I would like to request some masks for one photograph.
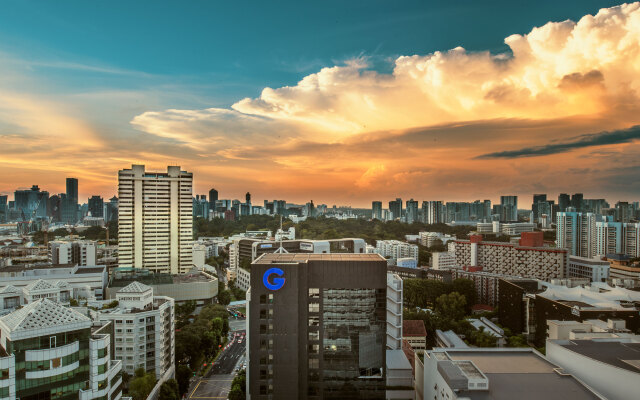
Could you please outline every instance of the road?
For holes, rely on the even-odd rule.
[[[235,369],[244,357],[246,345],[246,336],[242,336],[245,332],[244,329],[233,332],[235,335],[233,339],[217,358],[214,364],[205,377],[195,382],[189,393],[188,399],[227,399],[235,373]]]

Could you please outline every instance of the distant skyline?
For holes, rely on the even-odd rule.
[[[410,199],[455,201],[498,200],[500,195],[514,194],[528,202],[533,193],[583,193],[590,198],[605,198],[610,202],[640,200],[640,4],[585,0],[526,2],[429,1],[327,1],[315,4],[248,2],[58,2],[9,0],[3,3],[0,24],[0,191],[11,195],[16,188],[36,184],[52,193],[64,192],[65,177],[78,177],[81,201],[95,194],[108,198],[117,193],[117,171],[137,163],[162,172],[171,163],[194,173],[194,194],[205,194],[214,186],[223,198],[243,198],[247,190],[257,199],[278,197],[294,203],[308,202],[369,207],[372,200]]]

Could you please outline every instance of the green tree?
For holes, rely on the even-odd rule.
[[[227,305],[231,302],[231,294],[229,291],[225,290],[224,290],[218,293],[218,302],[221,304],[226,306]]]
[[[181,396],[188,392],[190,383],[191,376],[193,375],[193,371],[186,365],[181,364],[176,367],[176,378],[178,385],[179,391],[179,395]]]
[[[444,319],[455,322],[463,319],[465,315],[466,300],[464,296],[456,292],[452,292],[448,294],[444,294],[437,298],[435,310],[438,316]]]
[[[460,294],[464,296],[466,300],[466,313],[470,313],[473,305],[476,304],[476,290],[475,283],[469,279],[459,278],[452,281],[451,290]]]
[[[162,384],[159,391],[158,400],[180,400],[181,396],[179,392],[178,382],[174,379],[169,379]]]
[[[229,400],[246,400],[246,370],[241,370],[234,378],[231,385],[231,389],[228,395]]]
[[[129,394],[132,396],[133,400],[145,400],[149,394],[153,389],[156,383],[155,374],[151,373],[146,373],[143,368],[140,368],[135,371],[135,378],[129,381]]]

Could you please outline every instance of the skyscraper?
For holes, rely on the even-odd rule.
[[[565,193],[561,193],[558,197],[558,208],[560,212],[564,212],[571,204],[570,197],[569,195]]]
[[[0,223],[5,223],[7,220],[7,211],[8,207],[7,206],[7,202],[8,196],[6,195],[0,195]]]
[[[252,263],[250,288],[248,293],[247,390],[251,399],[355,399],[385,399],[385,390],[387,273],[385,260],[377,254],[264,254]]]
[[[501,221],[504,222],[512,222],[510,221],[517,222],[518,220],[518,200],[517,196],[510,195],[512,196],[501,196],[501,200],[502,212]]]
[[[88,208],[90,212],[92,217],[104,218],[104,202],[101,196],[95,195],[88,199]]]
[[[418,220],[418,201],[416,201],[412,199],[411,199],[406,202],[406,211],[405,220],[407,223],[411,223],[419,221]]]
[[[401,219],[402,217],[402,200],[398,198],[397,197],[395,201],[390,201],[389,204],[389,211],[390,211],[392,215],[392,219]]]
[[[534,220],[529,222],[534,222],[538,220],[539,216],[538,207],[538,203],[547,201],[547,195],[545,194],[534,194],[533,196],[532,211]]]
[[[562,248],[567,248],[571,255],[583,257],[594,257],[596,254],[596,215],[591,213],[571,212],[557,212],[556,231],[556,237],[557,247]]]
[[[181,170],[179,166],[169,166],[166,173],[145,172],[145,165],[133,165],[131,169],[119,170],[119,200],[118,219],[119,265],[123,267],[143,268],[158,272],[166,272],[174,274],[186,272],[192,268],[192,233],[193,229],[192,214],[193,203],[192,198],[192,173]]]
[[[75,178],[66,178],[66,192],[61,197],[61,218],[62,222],[69,224],[75,224],[78,220],[78,180]]]
[[[372,204],[372,219],[375,219],[382,220],[382,202],[380,201],[373,201]]]
[[[22,213],[24,219],[28,220],[32,218],[47,218],[47,214],[49,194],[47,191],[41,191],[38,185],[33,185],[30,189],[18,190],[14,191],[14,205],[15,209]]]
[[[215,202],[219,199],[218,196],[218,191],[214,188],[212,188],[209,192],[209,202],[213,208],[214,204],[215,206]]]
[[[579,212],[583,211],[583,197],[584,197],[582,193],[576,193],[571,196],[571,205],[575,210]]]
[[[251,205],[251,196],[250,192],[247,192],[245,196],[246,204]]]

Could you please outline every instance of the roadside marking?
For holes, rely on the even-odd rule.
[[[192,394],[188,397],[192,398],[199,385],[202,383],[202,380],[200,380],[194,389],[191,393]]]

